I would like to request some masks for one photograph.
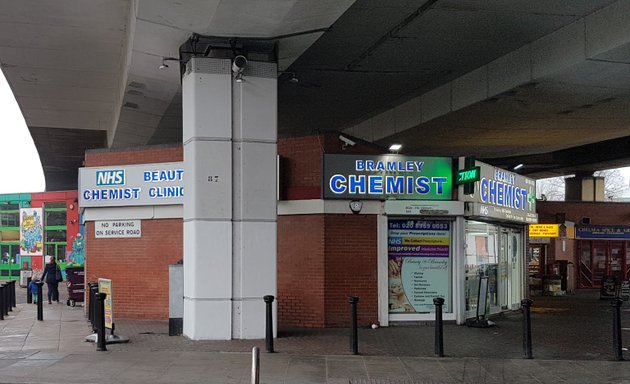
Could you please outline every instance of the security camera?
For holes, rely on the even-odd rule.
[[[355,146],[356,144],[356,142],[342,135],[339,135],[339,139],[344,143],[344,146]]]
[[[247,58],[243,55],[239,55],[234,58],[234,59],[232,63],[232,70],[235,74],[239,74],[243,72],[248,62]]]

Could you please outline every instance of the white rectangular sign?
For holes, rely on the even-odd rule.
[[[95,221],[95,238],[137,238],[141,237],[141,220],[116,220],[112,221]]]
[[[79,204],[80,208],[93,207],[167,205],[183,204],[184,188],[184,174],[182,161],[171,163],[159,163],[104,167],[79,168]]]

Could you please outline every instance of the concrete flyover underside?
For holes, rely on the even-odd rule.
[[[20,105],[43,162],[48,189],[76,189],[76,174],[84,149],[182,142],[180,48],[194,34],[219,38],[240,48],[239,42],[261,40],[276,43],[279,67],[278,88],[278,132],[281,137],[334,129],[385,146],[393,142],[402,142],[406,154],[461,156],[470,155],[505,168],[524,162],[522,173],[538,177],[629,165],[630,115],[630,0],[537,1],[393,0],[384,3],[371,0],[309,1],[212,0],[195,2],[132,0],[72,1],[45,3],[33,0],[0,2],[0,65]],[[160,69],[163,58],[176,58]]]

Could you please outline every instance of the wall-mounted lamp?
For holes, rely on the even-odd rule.
[[[161,69],[169,68],[169,66],[167,63],[167,61],[180,61],[180,59],[172,57],[163,57],[162,60],[162,62],[158,69],[163,70]]]

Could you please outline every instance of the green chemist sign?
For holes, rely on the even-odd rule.
[[[413,200],[451,200],[453,187],[452,160],[446,157],[412,157],[396,155],[324,155],[323,163],[323,191],[324,198],[333,199],[372,199],[381,200],[390,199]]]

